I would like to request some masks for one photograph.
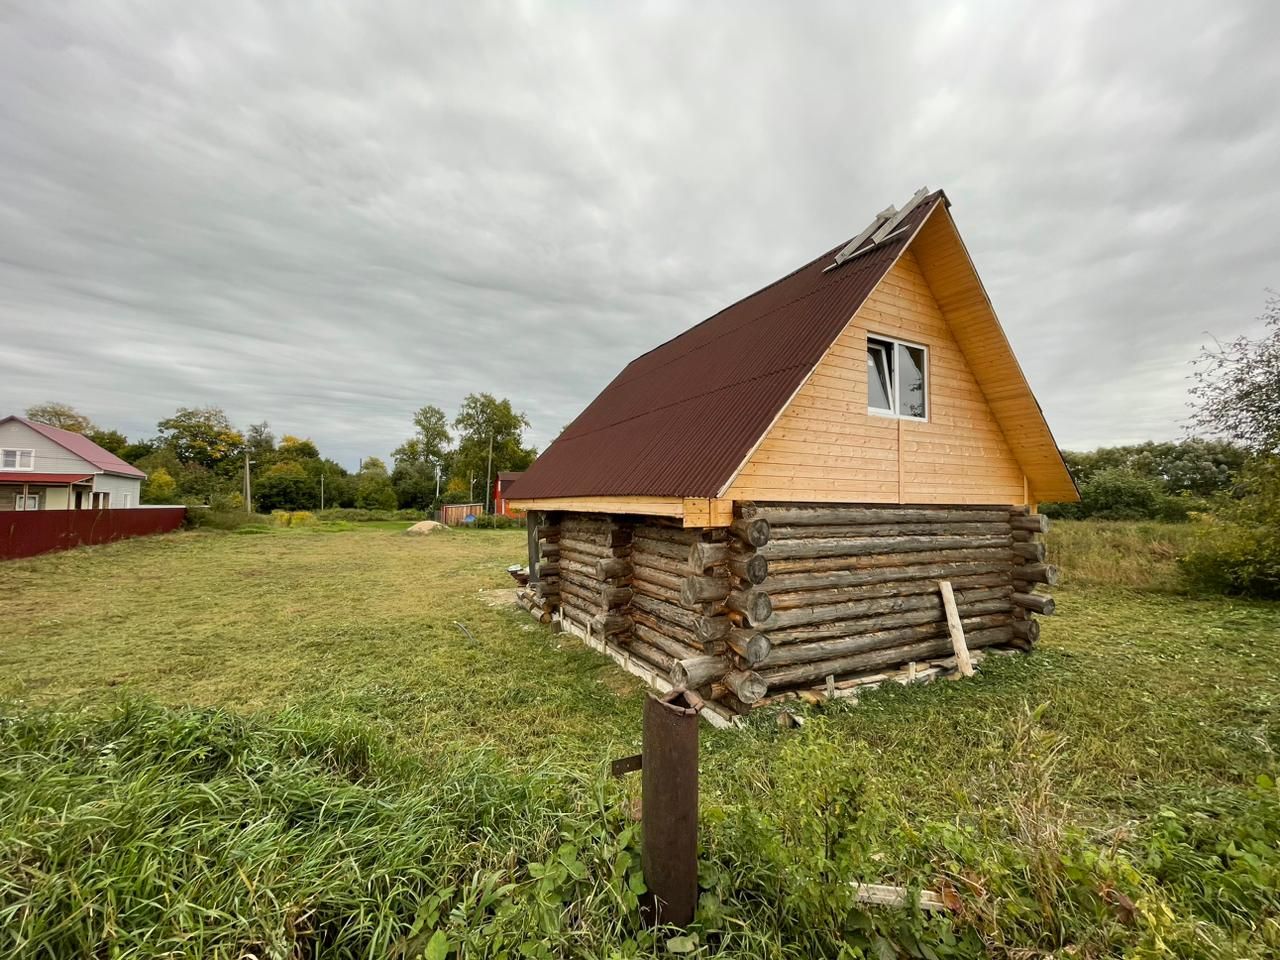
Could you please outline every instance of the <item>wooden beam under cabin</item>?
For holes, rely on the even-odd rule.
[[[643,496],[615,497],[611,496],[535,498],[508,500],[508,507],[528,511],[561,511],[674,518],[681,520],[685,528],[729,527],[733,520],[733,501],[728,499]]]

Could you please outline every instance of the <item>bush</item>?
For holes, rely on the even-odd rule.
[[[412,509],[382,510],[355,508],[331,508],[315,513],[316,518],[325,522],[337,521],[360,522],[399,520],[414,522],[432,518],[427,511]]]
[[[1255,464],[1246,470],[1242,483],[1243,496],[1239,500],[1223,502],[1211,517],[1203,522],[1200,535],[1192,549],[1181,561],[1182,569],[1193,587],[1211,592],[1280,600],[1280,457]]]
[[[1046,503],[1039,508],[1047,516],[1060,519],[1144,520],[1160,520],[1170,522],[1185,522],[1192,513],[1205,508],[1204,502],[1188,494],[1169,495],[1160,481],[1124,468],[1110,468],[1099,471],[1080,485],[1081,499],[1079,503]]]
[[[271,515],[271,520],[275,525],[289,527],[312,525],[317,522],[316,515],[308,511],[296,511],[274,510]]]
[[[526,525],[524,517],[514,518],[503,515],[490,515],[486,514],[477,516],[474,523],[467,525],[475,529],[501,529],[522,528]]]
[[[186,513],[186,527],[216,530],[234,530],[252,526],[260,527],[272,523],[272,517],[259,514],[247,514],[242,510],[222,510],[201,506],[188,506]]]

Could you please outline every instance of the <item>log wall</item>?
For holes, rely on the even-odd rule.
[[[660,519],[589,515],[552,515],[538,527],[539,577],[520,602],[542,619],[555,611],[578,632],[605,645],[622,662],[634,662],[648,679],[695,691],[725,708],[742,713],[759,702],[816,689],[828,692],[906,665],[942,660],[953,654],[938,582],[950,582],[969,649],[1003,646],[1029,649],[1039,636],[1035,615],[1053,613],[1053,599],[1042,591],[1058,578],[1039,539],[1048,521],[1020,506],[908,506],[739,502],[729,528],[686,529]]]

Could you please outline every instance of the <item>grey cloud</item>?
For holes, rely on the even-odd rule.
[[[451,409],[467,391],[503,393],[530,414],[541,447],[630,359],[860,229],[873,212],[924,184],[946,187],[972,255],[1060,442],[1072,447],[1176,435],[1183,412],[1186,365],[1207,335],[1246,331],[1276,278],[1280,60],[1271,55],[1279,24],[1275,4],[900,4],[889,10],[842,4],[328,4],[273,2],[170,5],[100,2],[0,7],[0,413],[52,398],[73,402],[101,421],[144,436],[178,404],[219,403],[241,424],[269,417],[277,430],[307,434],[344,461],[389,451],[405,435],[411,410],[429,401]]]

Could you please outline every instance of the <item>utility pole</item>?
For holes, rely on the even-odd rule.
[[[438,459],[435,463],[435,473],[436,477],[435,492],[435,498],[438,502],[440,495],[440,481],[441,477],[440,462]]]
[[[487,513],[491,513],[491,499],[493,487],[492,478],[493,440],[495,438],[491,429],[489,441],[488,462],[486,473],[485,504]]]
[[[251,461],[249,457],[249,452],[246,448],[244,458],[244,498],[246,513],[252,515],[251,491],[250,468]]]
[[[323,466],[320,479],[320,510],[324,511],[325,483],[325,471]]]

